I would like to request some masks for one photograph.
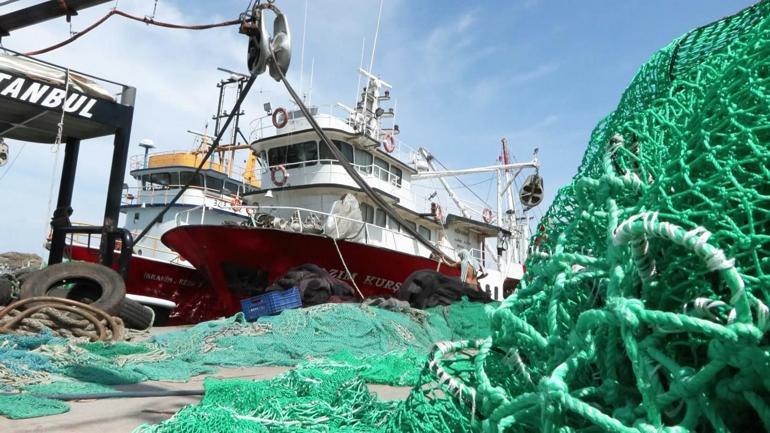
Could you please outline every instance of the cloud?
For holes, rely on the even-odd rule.
[[[517,72],[506,79],[507,83],[512,85],[515,84],[520,84],[539,79],[554,73],[559,69],[559,65],[555,63],[547,63],[536,66],[536,67],[528,70]]]

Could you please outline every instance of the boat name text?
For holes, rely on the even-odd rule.
[[[6,73],[0,73],[0,87],[4,86],[0,92],[0,96],[8,97],[42,106],[50,109],[63,108],[66,113],[76,113],[80,116],[87,118],[92,118],[91,110],[97,102],[96,99],[71,90],[67,92],[63,89],[40,83],[20,77],[15,77]]]

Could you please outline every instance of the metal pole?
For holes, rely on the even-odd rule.
[[[121,103],[127,106],[128,112],[120,127],[115,130],[114,147],[105,208],[102,236],[100,246],[100,260],[103,265],[112,266],[115,241],[115,233],[117,232],[122,193],[122,188],[130,144],[130,138],[133,114],[133,102],[135,98],[136,88],[128,87],[123,90]]]
[[[53,213],[51,224],[53,230],[52,235],[48,264],[50,265],[62,262],[66,239],[66,233],[61,229],[70,225],[69,217],[72,213],[71,204],[77,165],[77,161],[79,152],[80,139],[67,137],[59,191],[58,193],[57,206]]]

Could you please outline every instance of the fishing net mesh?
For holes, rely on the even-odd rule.
[[[482,338],[490,335],[489,313],[495,306],[462,301],[451,306],[399,312],[359,304],[331,304],[302,309],[290,310],[249,323],[239,314],[230,318],[202,323],[191,328],[158,335],[148,342],[133,343],[73,342],[47,334],[36,336],[8,335],[0,336],[0,385],[11,391],[25,390],[26,394],[1,396],[0,413],[16,418],[49,415],[68,407],[64,403],[51,406],[51,401],[41,396],[56,394],[104,393],[112,390],[111,386],[137,383],[148,380],[187,381],[193,376],[214,372],[213,366],[239,367],[268,365],[303,366],[290,382],[280,387],[288,389],[302,384],[304,390],[295,390],[294,398],[300,398],[308,407],[312,406],[310,394],[324,396],[329,407],[328,396],[354,376],[359,385],[346,392],[365,392],[365,383],[410,386],[418,385],[421,370],[433,341],[457,338]],[[12,408],[23,395],[28,406],[21,412]],[[377,400],[367,393],[359,397],[368,401]],[[297,379],[297,374],[308,374],[310,378]],[[307,388],[310,382],[320,385]]]
[[[485,431],[609,431],[614,432],[747,431],[770,430],[770,354],[767,335],[770,208],[770,3],[764,1],[731,17],[690,32],[655,54],[640,70],[622,97],[619,107],[596,126],[580,168],[570,184],[560,190],[533,243],[538,246],[528,262],[528,272],[517,293],[507,299],[493,315],[491,340],[475,345],[445,348],[441,357],[472,347],[478,351],[472,373],[463,377],[438,369],[436,375],[450,377],[462,401],[475,403],[475,426]]]

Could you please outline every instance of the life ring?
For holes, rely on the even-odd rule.
[[[242,202],[241,199],[237,196],[235,196],[231,201],[230,205],[233,211],[238,213],[241,209]]]
[[[489,208],[484,208],[482,212],[482,216],[483,220],[487,223],[491,223],[493,219],[493,214],[491,209]]]
[[[283,165],[279,165],[271,168],[271,179],[274,185],[279,186],[283,186],[287,182],[289,177],[289,173]],[[275,174],[280,172],[281,173],[280,180]]]
[[[444,218],[443,211],[442,207],[437,203],[431,203],[431,212],[433,215],[436,221],[440,223],[443,219]]]
[[[383,146],[386,152],[391,153],[395,150],[395,140],[393,135],[389,133],[386,133],[382,141]]]
[[[272,117],[272,123],[275,128],[280,129],[286,126],[288,122],[288,113],[284,108],[280,107],[273,112]],[[279,120],[279,114],[282,114],[282,116]]]

